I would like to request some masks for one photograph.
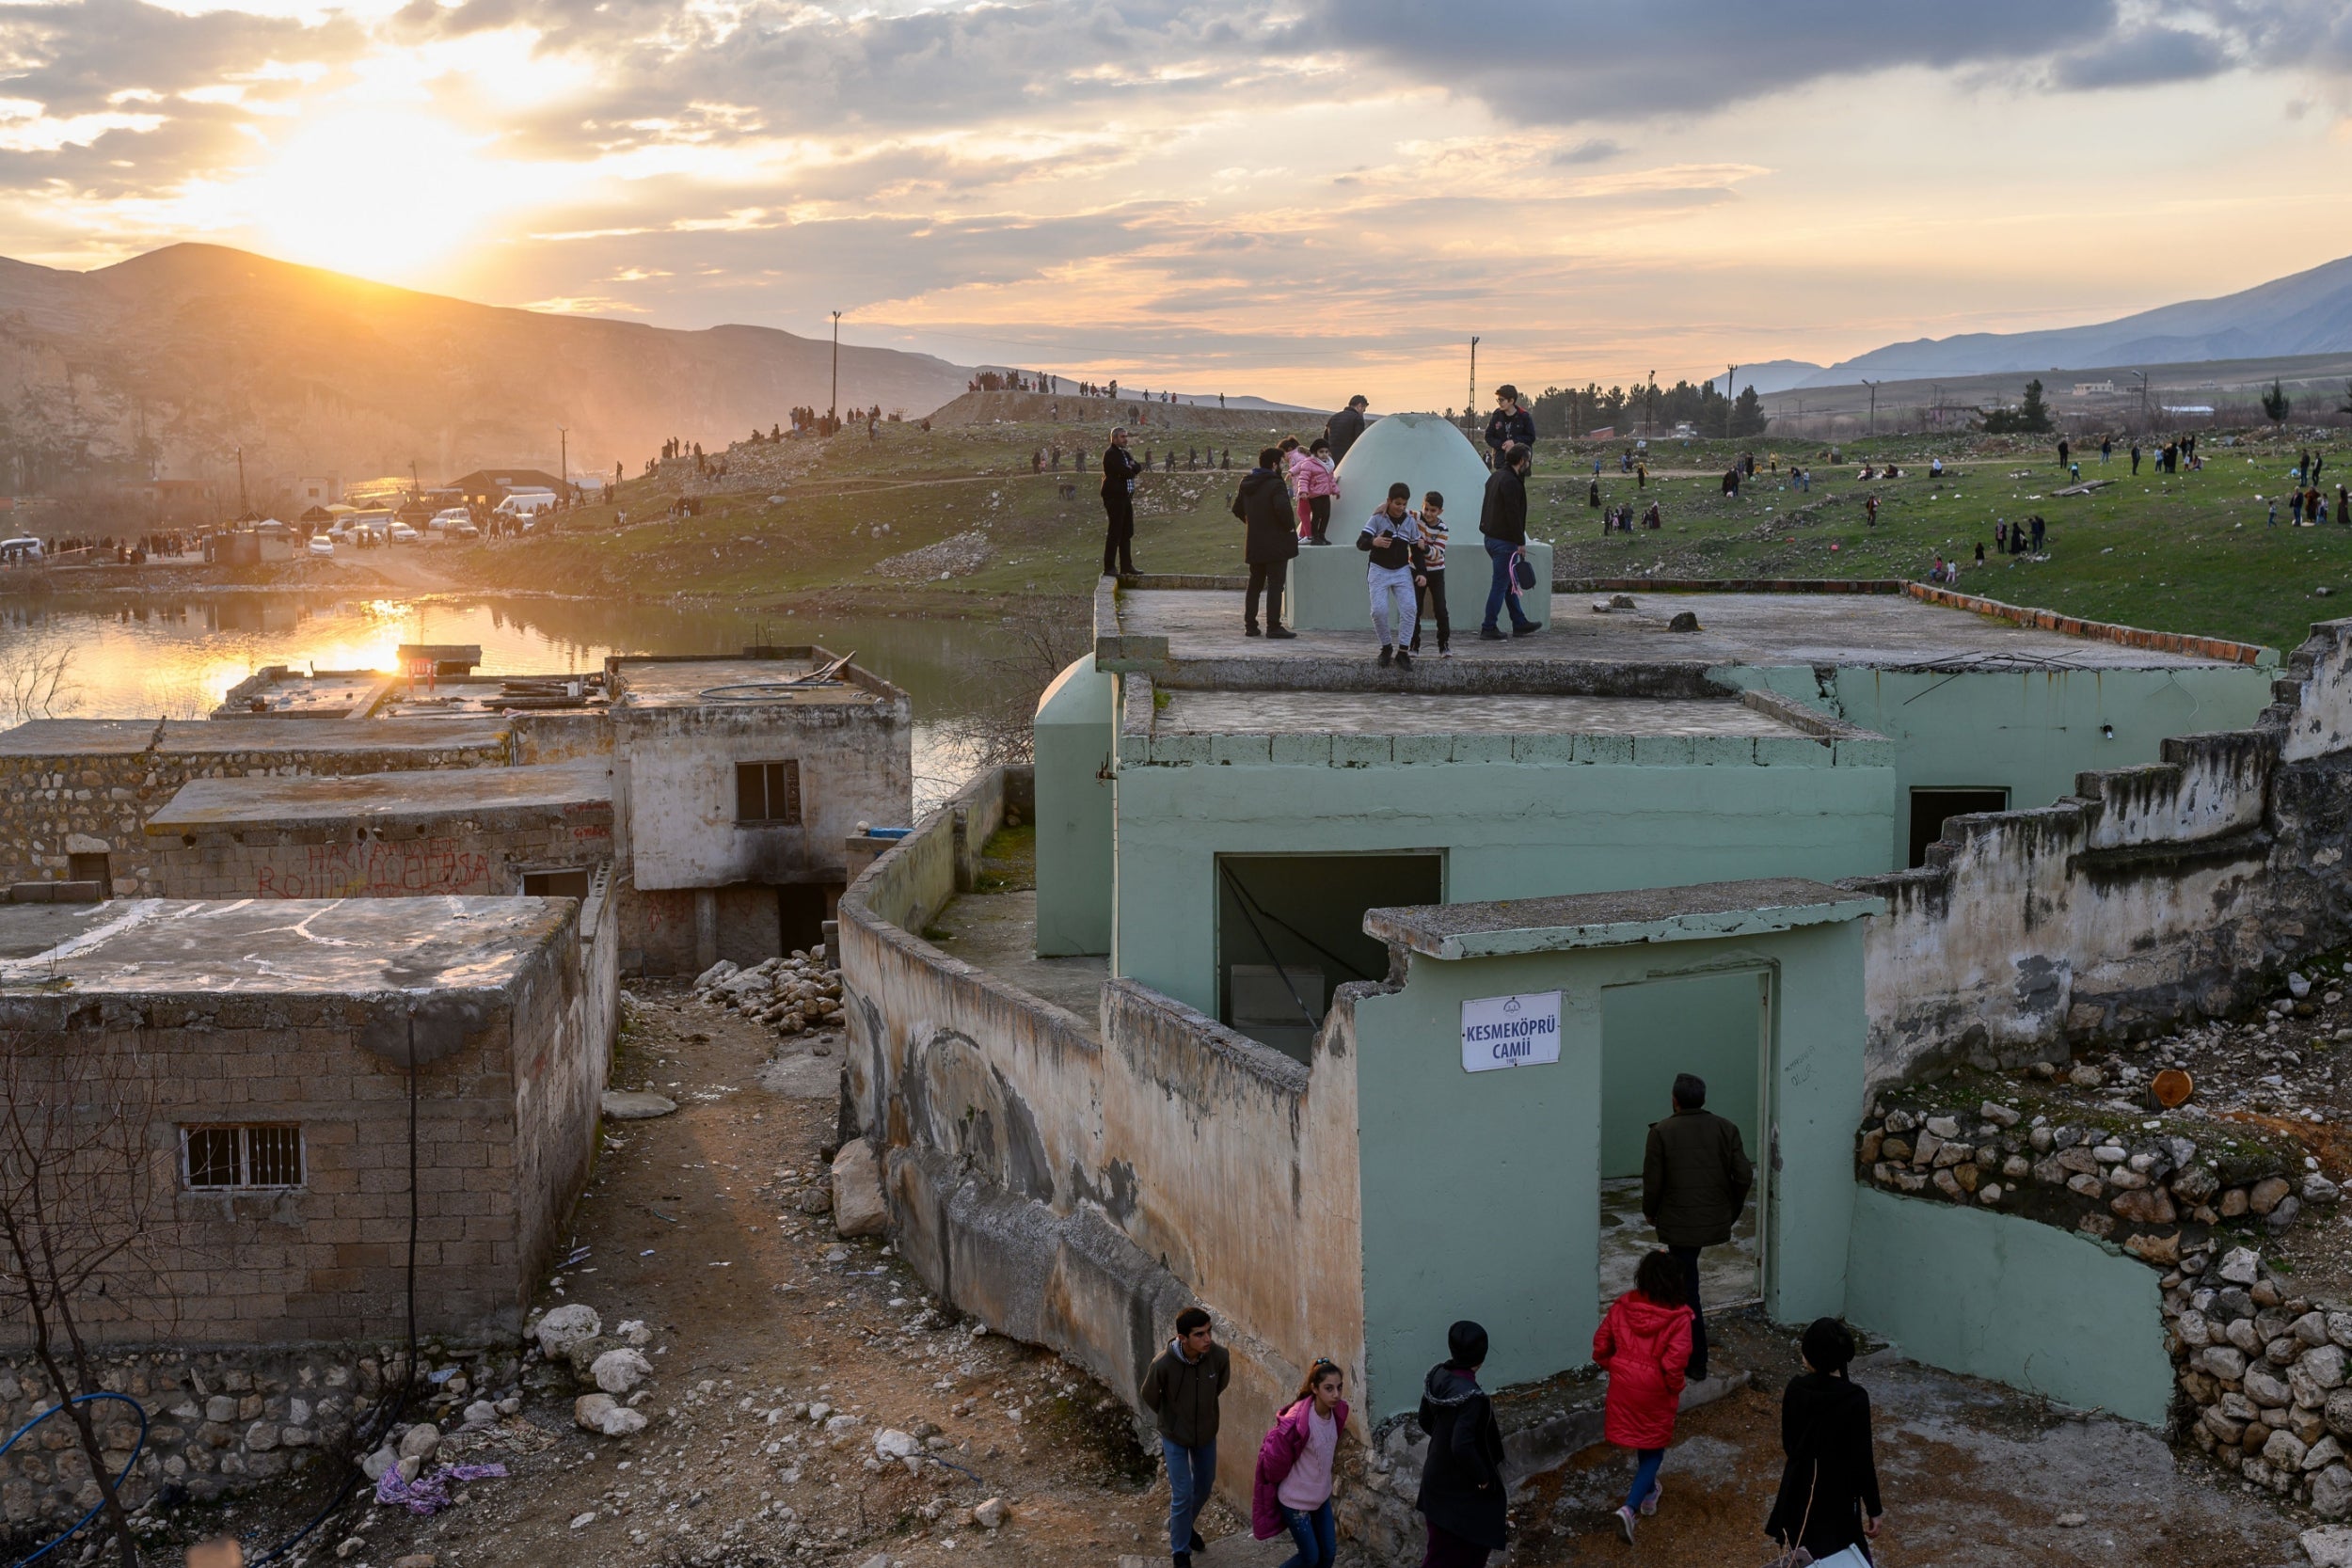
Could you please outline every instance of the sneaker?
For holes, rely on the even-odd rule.
[[[1652,1488],[1640,1506],[1639,1512],[1644,1517],[1654,1516],[1662,1497],[1662,1481],[1654,1481]]]
[[[1412,662],[1412,656],[1410,650],[1404,648],[1400,648],[1396,651],[1394,662],[1398,668],[1409,668]]]
[[[1254,623],[1245,623],[1245,636],[1253,638],[1262,636],[1261,627]]]
[[[1531,635],[1542,629],[1542,624],[1531,622],[1515,626],[1511,634],[1515,637],[1521,637]]]
[[[1172,1554],[1172,1560],[1173,1568],[1193,1568],[1190,1550],[1177,1551]]]
[[[1631,1545],[1634,1542],[1636,1514],[1634,1509],[1621,1505],[1614,1511],[1627,1543]],[[1178,1568],[1190,1568],[1189,1562],[1179,1563]]]
[[[1391,665],[1394,658],[1394,650],[1392,646],[1385,644],[1381,647],[1377,659],[1377,665],[1384,667]]]
[[[1484,641],[1502,641],[1505,640],[1504,634],[1492,626],[1481,626],[1479,634],[1480,639]]]
[[[1297,633],[1280,626],[1277,625],[1270,627],[1265,634],[1268,640],[1295,640]]]

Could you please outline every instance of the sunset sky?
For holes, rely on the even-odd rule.
[[[758,0],[362,0],[35,3],[0,5],[8,82],[0,91],[0,254],[58,267],[91,268],[177,240],[208,240],[469,298],[694,327],[742,321],[819,335],[839,307],[846,340],[1205,392],[1248,391],[1324,405],[1361,388],[1385,408],[1460,403],[1467,336],[1479,333],[1482,383],[1695,378],[1774,356],[1827,361],[1897,338],[2072,324],[2246,286],[2352,252],[2352,7],[2338,1],[1716,0],[1484,7],[1410,0],[818,5]]]

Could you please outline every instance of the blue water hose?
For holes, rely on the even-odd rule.
[[[117,1492],[127,1479],[144,1446],[149,1428],[148,1413],[137,1400],[109,1390],[76,1396],[69,1403],[86,1404],[103,1401],[115,1401],[129,1405],[138,1418],[139,1431],[128,1460],[115,1481]],[[103,1498],[65,1530],[25,1557],[17,1560],[14,1568],[25,1568],[64,1544],[99,1515],[104,1506]],[[41,1412],[18,1429],[0,1447],[0,1457],[4,1457],[23,1437],[50,1418],[67,1407],[60,1403]]]

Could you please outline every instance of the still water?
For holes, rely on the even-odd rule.
[[[977,691],[976,669],[1002,641],[998,621],[760,612],[563,600],[436,597],[421,599],[201,593],[125,600],[64,596],[0,605],[0,728],[26,717],[202,718],[231,686],[262,667],[393,671],[397,644],[412,641],[481,644],[484,674],[591,673],[612,653],[670,654],[732,652],[749,644],[814,642],[844,654],[909,691],[916,717],[914,768],[917,811],[951,794],[971,773],[970,762],[942,731],[942,722],[967,711]],[[34,672],[63,654],[67,663],[54,698],[24,692]]]

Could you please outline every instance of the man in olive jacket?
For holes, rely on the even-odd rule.
[[[1678,1074],[1672,1088],[1673,1115],[1649,1127],[1644,1162],[1643,1212],[1662,1243],[1683,1266],[1688,1304],[1692,1310],[1692,1348],[1687,1375],[1692,1382],[1708,1377],[1708,1347],[1699,1292],[1701,1248],[1729,1243],[1755,1176],[1736,1124],[1705,1110],[1706,1085],[1695,1074]]]
[[[1210,1314],[1195,1306],[1178,1312],[1173,1339],[1148,1370],[1139,1388],[1140,1401],[1155,1417],[1170,1482],[1169,1538],[1174,1568],[1191,1568],[1191,1554],[1205,1547],[1194,1523],[1209,1498],[1215,1482],[1219,1399],[1230,1381],[1230,1353],[1214,1342]]]

